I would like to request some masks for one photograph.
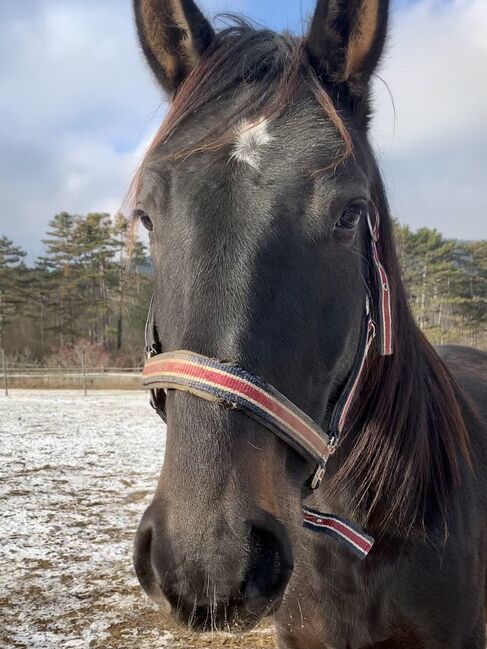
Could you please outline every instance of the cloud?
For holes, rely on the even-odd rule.
[[[68,3],[57,0],[28,0],[11,6],[8,15],[3,7],[0,24],[0,95],[6,99],[0,106],[0,158],[1,232],[20,242],[34,255],[42,251],[41,240],[50,217],[62,209],[79,213],[98,210],[114,210],[120,205],[144,146],[162,117],[164,106],[162,95],[146,70],[136,44],[129,0],[72,0]]]
[[[487,105],[487,84],[481,82],[487,71],[487,3],[483,0],[465,0],[443,1],[425,0],[393,15],[391,34],[385,67],[382,75],[388,82],[398,108],[396,141],[394,145],[399,152],[416,151],[433,146],[440,146],[450,143],[453,138],[473,140],[487,136],[487,123],[485,116]],[[390,112],[381,111],[376,125],[379,130],[387,132],[391,122]],[[384,87],[379,86],[381,100],[390,106]]]
[[[387,89],[380,81],[375,86],[377,115],[374,122],[373,137],[382,159],[394,210],[398,217],[416,227],[424,225],[437,228],[447,235],[463,238],[487,238],[487,195],[483,189],[487,167],[487,86],[484,82],[487,72],[487,3],[483,0],[423,0],[393,13],[388,52],[380,75],[388,84],[397,110],[395,116]]]
[[[166,111],[163,99],[144,62],[136,44],[130,0],[24,0],[14,3],[0,3],[0,230],[35,254],[42,253],[41,240],[50,217],[62,210],[83,213],[96,210],[115,210],[119,206],[147,142]],[[487,201],[483,188],[487,156],[487,84],[483,83],[487,68],[487,3],[483,0],[422,0],[413,4],[402,1],[393,14],[389,51],[381,73],[393,92],[397,117],[395,129],[391,102],[383,83],[376,83],[376,116],[373,135],[383,163],[395,214],[413,225],[436,226],[446,234],[466,238],[487,237]],[[299,29],[314,0],[263,3],[256,0],[209,0],[201,3],[209,16],[221,11],[241,11],[263,23]]]

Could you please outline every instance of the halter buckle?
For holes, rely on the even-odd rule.
[[[326,473],[326,462],[323,464],[319,464],[310,486],[313,491],[317,489],[322,483]]]
[[[319,464],[311,482],[310,487],[313,491],[317,489],[321,485],[326,474],[326,470],[328,461],[331,455],[335,453],[337,446],[335,439],[331,439],[330,443],[328,447],[328,454],[322,457],[322,462]]]
[[[153,357],[158,355],[158,351],[156,346],[157,345],[153,344],[150,346],[146,346],[145,350],[146,356],[146,360],[150,360]]]

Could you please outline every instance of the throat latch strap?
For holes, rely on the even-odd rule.
[[[334,515],[328,514],[324,514],[318,511],[305,507],[303,508],[304,518],[304,527],[313,531],[325,534],[335,539],[344,545],[359,558],[363,560],[368,556],[374,544],[374,539],[352,523],[344,518]]]

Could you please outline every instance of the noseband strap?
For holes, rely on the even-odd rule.
[[[160,353],[161,347],[155,323],[154,296],[151,301],[146,328],[146,347],[147,359],[143,374],[143,386],[151,391],[153,406],[165,421],[166,413],[166,397],[168,389],[182,391],[228,408],[240,410],[278,436],[308,461],[315,463],[317,467],[309,483],[312,490],[318,488],[323,480],[328,460],[337,447],[364,371],[371,344],[378,333],[377,349],[379,354],[385,356],[392,354],[392,323],[389,282],[387,274],[380,261],[377,244],[379,239],[379,218],[376,210],[374,221],[369,216],[370,252],[369,257],[373,263],[376,276],[375,284],[378,288],[378,300],[373,302],[375,306],[376,323],[372,320],[370,305],[373,292],[368,289],[361,339],[358,352],[347,382],[334,408],[328,430],[324,431],[321,427],[273,386],[234,363],[220,361],[189,351],[176,351],[168,353]],[[365,558],[372,546],[374,540],[345,519],[304,508],[304,525],[309,529],[327,534],[343,543],[360,558]]]
[[[323,465],[336,448],[326,433],[308,416],[273,387],[235,364],[223,363],[195,353],[186,351],[179,351],[155,356],[148,360],[145,366],[143,376],[143,384],[145,388],[185,391],[203,399],[229,408],[241,410],[280,437],[308,460]]]

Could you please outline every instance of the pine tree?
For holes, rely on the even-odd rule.
[[[485,241],[468,244],[454,240],[444,239],[438,231],[423,228],[413,233],[407,226],[396,225],[396,241],[412,308],[421,327],[433,342],[443,343],[461,341],[471,344],[479,344],[486,331],[485,327],[487,278],[485,271]]]
[[[140,267],[147,263],[147,256],[144,244],[138,240],[131,228],[131,224],[124,215],[119,213],[115,217],[112,230],[117,252],[117,284],[116,289],[118,308],[116,330],[116,348],[118,352],[122,349],[124,337],[124,324],[127,319],[131,322],[131,327],[137,329],[137,318],[133,316],[136,311],[141,289],[147,282],[140,273]]]
[[[101,213],[92,213],[83,218],[78,218],[75,226],[74,239],[80,264],[80,293],[84,302],[84,317],[87,336],[92,342],[108,343],[109,333],[110,295],[112,287],[112,270],[113,262],[116,252],[116,243],[113,237],[111,219],[109,214]]]
[[[5,332],[7,325],[14,321],[19,315],[22,302],[21,290],[23,277],[26,269],[24,262],[26,254],[21,248],[13,244],[11,240],[4,236],[0,237],[0,348],[5,348]]]
[[[42,241],[46,246],[46,254],[41,263],[48,269],[53,271],[52,285],[56,293],[56,299],[57,307],[53,327],[54,331],[59,337],[59,344],[74,343],[78,334],[77,319],[82,309],[79,299],[78,288],[80,269],[77,249],[74,235],[77,217],[66,212],[62,212],[54,217],[49,223],[49,229],[47,233],[47,238]]]
[[[487,337],[487,240],[468,243],[459,242],[456,251],[456,262],[462,271],[462,281],[457,290],[458,299],[462,306],[465,326],[470,338],[468,342],[474,345],[478,345],[482,339]]]

